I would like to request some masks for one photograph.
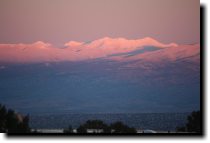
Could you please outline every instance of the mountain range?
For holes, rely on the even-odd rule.
[[[132,113],[155,112],[189,112],[200,108],[200,44],[185,45],[181,45],[174,43],[164,44],[154,39],[147,37],[143,39],[131,40],[123,38],[112,38],[106,37],[90,42],[84,42],[70,41],[60,48],[55,47],[51,44],[40,41],[30,44],[0,44],[0,76],[1,102],[19,111],[29,113],[65,113]]]

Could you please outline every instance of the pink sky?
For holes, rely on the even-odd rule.
[[[37,41],[42,41],[47,42],[59,47],[63,46],[67,41],[92,41],[106,36],[114,38],[123,37],[129,39],[137,39],[147,37],[152,37],[164,43],[169,43],[174,42],[180,44],[185,44],[200,43],[200,0],[52,0],[0,0],[0,43],[33,43]]]

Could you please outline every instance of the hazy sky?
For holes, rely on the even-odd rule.
[[[196,43],[200,42],[200,0],[0,0],[0,43],[31,43],[37,41],[49,42],[54,44],[60,46],[67,42],[72,40],[79,41],[89,41],[101,38],[106,36],[114,38],[118,37],[122,37],[130,39],[134,39],[143,38],[149,36],[166,43],[175,42],[181,44]]]

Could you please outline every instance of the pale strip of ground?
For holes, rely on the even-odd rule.
[[[35,131],[38,133],[64,133],[64,129],[33,129],[31,130],[32,132]],[[151,130],[137,130],[137,133],[185,133],[187,132],[183,132],[169,131],[165,131],[161,130],[157,131]],[[73,129],[73,133],[77,133],[77,130],[75,129]],[[94,133],[90,131],[89,133]],[[152,132],[153,131],[155,132]]]

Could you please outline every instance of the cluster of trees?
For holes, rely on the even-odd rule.
[[[199,127],[201,127],[200,122],[200,111],[193,111],[187,118],[187,122],[185,126],[179,127],[178,126],[176,130],[179,132],[192,132],[199,133],[201,132],[201,128]]]
[[[77,128],[77,133],[87,133],[89,132],[87,131],[92,129],[94,133],[98,133],[93,130],[102,130],[102,133],[135,133],[137,132],[135,128],[132,128],[126,125],[121,122],[116,122],[109,125],[105,124],[103,121],[99,120],[88,120],[87,122],[81,125]],[[64,130],[65,133],[73,133],[73,131],[71,125],[68,129]]]
[[[6,109],[6,107],[0,104],[0,132],[5,133],[30,133],[31,131],[29,125],[29,116],[23,116],[10,109]],[[91,130],[96,133],[98,131],[97,130],[103,133],[137,133],[136,129],[128,126],[119,121],[108,125],[102,121],[100,120],[88,120],[88,121],[81,125],[77,128],[77,133],[88,133],[88,130]],[[182,127],[177,127],[177,132],[192,132],[199,133],[201,132],[200,117],[200,111],[194,111],[188,116],[186,125]],[[70,125],[69,128],[64,130],[64,133],[73,133],[73,129]]]
[[[29,123],[29,118],[28,114],[27,116],[23,116],[17,113],[15,113],[15,111],[10,109],[6,109],[6,107],[0,104],[0,132],[3,133],[28,133],[30,132]]]
[[[77,133],[88,133],[86,132],[90,129],[103,130],[103,133],[137,133],[136,129],[134,128],[132,128],[126,125],[121,122],[116,122],[109,125],[105,124],[103,121],[99,120],[88,120],[87,122],[81,125],[77,128]],[[185,126],[181,127],[177,127],[176,130],[178,132],[190,132],[199,133],[201,132],[200,117],[201,119],[200,112],[201,111],[193,111],[187,118],[187,122]],[[66,133],[73,133],[73,130],[71,126],[67,129],[63,131]]]

